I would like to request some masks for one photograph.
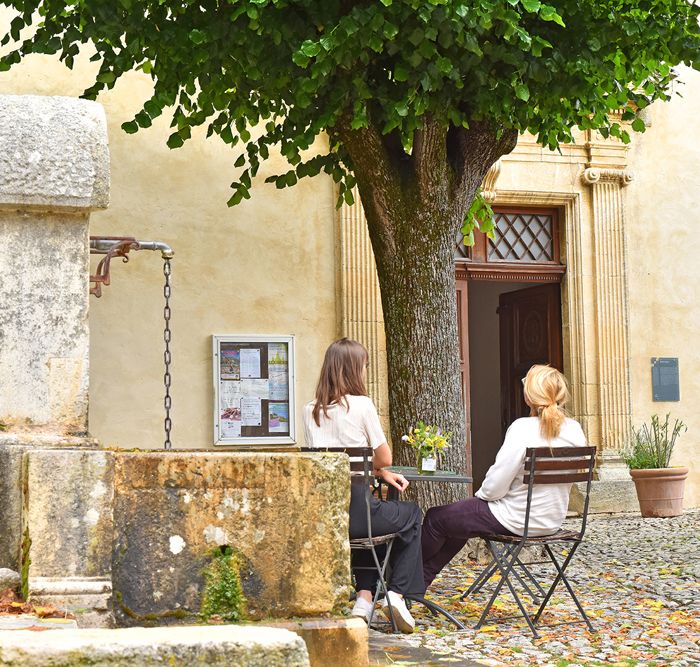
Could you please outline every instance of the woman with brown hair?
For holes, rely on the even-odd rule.
[[[585,436],[578,422],[565,416],[564,408],[569,398],[565,377],[557,369],[542,365],[531,366],[523,381],[525,401],[530,408],[530,416],[513,422],[506,433],[504,442],[475,497],[448,505],[429,509],[424,519],[422,536],[423,568],[426,587],[430,585],[436,576],[462,548],[468,539],[479,535],[493,533],[523,535],[528,486],[523,483],[525,454],[528,447],[586,447]],[[559,529],[566,515],[571,484],[549,484],[534,486],[532,495],[529,533],[536,536],[552,534]]]
[[[402,475],[385,470],[392,462],[392,454],[382,429],[376,409],[366,390],[367,350],[359,343],[345,337],[331,344],[326,352],[317,387],[315,399],[304,407],[304,421],[306,444],[310,447],[372,447],[374,474],[401,491],[409,485]],[[398,533],[391,555],[391,578],[388,584],[388,596],[397,626],[404,633],[412,633],[415,623],[402,597],[408,594],[422,594],[425,589],[423,584],[420,534],[421,512],[415,503],[395,501],[381,501],[370,495],[372,535]],[[352,477],[349,532],[352,539],[368,536],[366,497],[370,492],[363,483],[363,476]],[[374,570],[354,569],[357,595],[352,614],[368,621],[372,607],[372,590],[376,587],[377,575]],[[353,553],[353,568],[374,564],[370,552]],[[381,610],[388,618],[390,614],[386,599]]]

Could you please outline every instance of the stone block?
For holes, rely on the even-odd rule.
[[[631,479],[626,480],[612,480],[608,481],[596,480],[592,481],[589,509],[590,514],[633,512],[639,512],[639,506],[634,485]],[[569,511],[578,515],[582,515],[585,498],[586,482],[579,482],[573,484],[569,500]]]
[[[197,627],[182,627],[176,632],[168,628],[135,628],[111,630],[67,630],[59,632],[0,631],[0,664],[6,667],[73,667],[80,664],[95,667],[190,667],[194,665],[237,667],[310,667],[306,646],[301,638],[286,629],[242,626],[201,626]]]
[[[300,636],[305,642],[308,652],[311,667],[365,667],[369,664],[368,629],[366,624],[361,618],[350,619],[312,619],[300,621],[290,621],[265,625],[269,627],[284,628]]]
[[[214,549],[227,544],[239,552],[242,561],[241,576],[250,618],[271,617],[316,616],[328,613],[346,601],[350,583],[348,529],[349,482],[347,458],[341,455],[319,454],[164,452],[144,452],[115,454],[115,538],[112,569],[115,609],[119,625],[178,622],[194,618],[200,609],[203,589],[203,570],[210,561]]]
[[[113,500],[113,458],[110,452],[95,450],[31,450],[26,451],[27,471],[24,524],[29,542],[29,590],[32,600],[72,611],[77,614],[83,625],[110,625],[112,621],[108,609],[111,598],[111,557],[113,538],[112,504]]]
[[[109,157],[105,115],[101,104],[75,98],[34,96],[0,95],[0,205],[40,207],[44,209],[68,208],[73,209],[105,209],[109,202]]]
[[[0,592],[10,589],[15,589],[19,588],[21,582],[21,578],[18,572],[7,568],[0,568]]]
[[[20,547],[22,536],[22,497],[23,475],[23,448],[16,446],[6,446],[0,445],[0,509],[0,568],[8,568],[19,571],[19,563]]]

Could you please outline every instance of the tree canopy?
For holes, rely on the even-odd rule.
[[[341,198],[352,201],[354,163],[335,130],[341,122],[354,129],[375,128],[392,154],[409,169],[414,139],[426,119],[454,130],[485,122],[497,133],[530,131],[542,145],[553,149],[572,140],[572,128],[592,129],[629,141],[627,129],[612,112],[619,110],[635,131],[645,129],[634,113],[657,99],[668,99],[675,64],[697,65],[700,42],[697,4],[683,0],[420,0],[117,0],[108,3],[101,0],[18,0],[1,2],[17,11],[1,44],[17,43],[0,61],[1,72],[31,53],[57,54],[71,68],[82,44],[93,43],[100,66],[95,82],[83,95],[92,99],[130,70],[140,70],[153,77],[155,93],[123,128],[127,133],[148,127],[167,107],[174,109],[169,147],[178,148],[189,138],[193,127],[204,125],[231,146],[242,143],[245,147],[235,164],[239,171],[230,205],[249,197],[252,180],[273,146],[279,146],[291,168],[270,178],[279,188],[294,185],[300,178],[326,171],[339,183]],[[311,155],[305,152],[323,131],[330,136],[329,152]],[[33,26],[32,35],[22,40],[22,29]]]

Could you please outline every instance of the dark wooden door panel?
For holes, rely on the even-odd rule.
[[[561,312],[560,284],[548,284],[501,294],[499,298],[500,348],[501,370],[501,408],[503,433],[516,418],[529,415],[529,409],[524,400],[521,380],[533,364],[548,364],[562,370]]]

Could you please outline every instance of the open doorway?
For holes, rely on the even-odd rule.
[[[510,423],[519,417],[528,415],[529,411],[523,400],[521,379],[533,363],[547,363],[562,369],[561,295],[559,282],[469,280],[468,285],[468,300],[469,406],[471,434],[472,473],[475,490],[479,488],[502,443],[504,434]]]

